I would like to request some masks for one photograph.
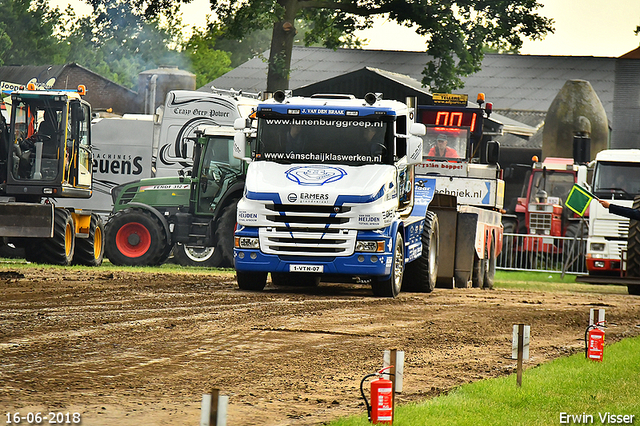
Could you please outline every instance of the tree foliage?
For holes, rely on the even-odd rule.
[[[553,21],[534,13],[541,5],[535,0],[417,0],[410,2],[395,0],[335,0],[331,1],[297,0],[247,0],[241,1],[223,0],[212,2],[212,8],[224,26],[238,39],[251,30],[272,28],[272,41],[270,53],[267,90],[287,88],[293,42],[295,34],[294,19],[301,17],[314,23],[314,27],[305,37],[305,42],[322,41],[325,46],[334,48],[345,38],[353,37],[355,30],[372,27],[373,16],[384,16],[408,27],[417,26],[417,33],[429,38],[427,52],[432,58],[424,67],[422,84],[439,90],[448,91],[462,86],[461,77],[479,71],[485,46],[491,46],[517,50],[525,37],[537,39],[552,31]]]

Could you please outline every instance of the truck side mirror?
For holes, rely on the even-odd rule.
[[[487,163],[494,165],[499,162],[500,152],[500,145],[498,141],[487,141],[486,148],[486,153]]]
[[[246,154],[246,137],[244,132],[237,132],[234,136],[233,153],[234,158],[240,159],[244,159]],[[244,124],[244,119],[237,119],[238,120],[242,120]],[[235,128],[235,122],[234,125]]]
[[[246,125],[246,119],[242,118],[236,118],[234,121],[234,129],[237,130],[241,130],[245,129]]]
[[[424,136],[426,133],[426,126],[422,123],[417,123],[413,122],[415,123],[411,123],[410,132],[410,134],[417,136]]]
[[[412,164],[420,164],[422,161],[423,141],[420,137],[411,135],[407,140],[407,163],[411,165]]]

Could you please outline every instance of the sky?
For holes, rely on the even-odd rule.
[[[543,6],[538,13],[555,21],[555,33],[549,35],[542,41],[525,41],[520,54],[543,55],[584,56],[618,57],[640,46],[640,36],[635,36],[634,31],[640,24],[640,0],[538,0]],[[425,40],[410,29],[380,18],[373,29],[358,33],[358,37],[369,40],[366,49],[423,51],[426,47]],[[205,22],[205,17],[210,11],[210,0],[193,0],[191,4],[182,6],[183,22],[190,25],[203,26]],[[79,14],[90,13],[90,7],[78,0],[49,0],[51,5],[63,8],[70,3]],[[398,45],[398,40],[402,40],[402,44]]]

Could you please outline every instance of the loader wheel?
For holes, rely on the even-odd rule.
[[[421,257],[406,265],[402,286],[402,291],[412,291],[429,293],[433,291],[436,285],[438,266],[439,240],[439,224],[437,215],[433,212],[427,210],[424,223],[421,237],[422,245],[422,253]]]
[[[237,271],[236,276],[239,289],[243,290],[254,291],[262,291],[266,284],[267,272],[247,272]]]
[[[67,266],[71,264],[73,258],[75,247],[75,229],[71,215],[67,210],[56,208],[54,212],[54,232],[52,238],[45,238],[34,240],[27,249],[25,253],[26,260],[39,263],[51,264]]]
[[[403,280],[404,266],[404,243],[403,238],[400,232],[397,232],[393,251],[393,257],[391,273],[388,278],[380,280],[372,280],[371,285],[374,296],[379,297],[396,297],[400,292]]]
[[[173,255],[176,262],[183,266],[217,267],[220,267],[221,261],[221,253],[213,247],[202,247],[190,246],[178,243],[173,247]]]
[[[234,241],[234,235],[236,223],[236,213],[238,200],[236,200],[224,208],[219,219],[218,219],[215,232],[217,244],[215,250],[219,253],[220,259],[220,267],[232,268],[234,265],[233,255]]]
[[[155,266],[165,261],[172,247],[168,244],[168,237],[165,233],[162,225],[156,217],[150,212],[138,209],[125,209],[115,214],[108,222],[105,230],[106,238],[105,248],[107,257],[113,264],[121,266]]]
[[[76,239],[76,245],[73,263],[76,264],[90,266],[101,266],[104,256],[104,225],[102,219],[97,214],[92,214],[91,218],[89,234],[89,238],[80,238]]]

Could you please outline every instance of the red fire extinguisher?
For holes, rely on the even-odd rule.
[[[600,326],[604,326],[604,321],[602,321],[588,326],[585,335],[585,354],[586,358],[596,361],[603,361],[603,351],[605,334],[603,330],[598,327]]]
[[[360,386],[361,394],[365,402],[368,414],[368,420],[374,424],[392,424],[393,420],[393,382],[384,378],[380,377],[384,371],[394,367],[390,366],[382,369],[375,373],[366,375],[362,380]],[[375,376],[379,378],[371,382],[371,406],[365,395],[363,387],[366,379]]]

